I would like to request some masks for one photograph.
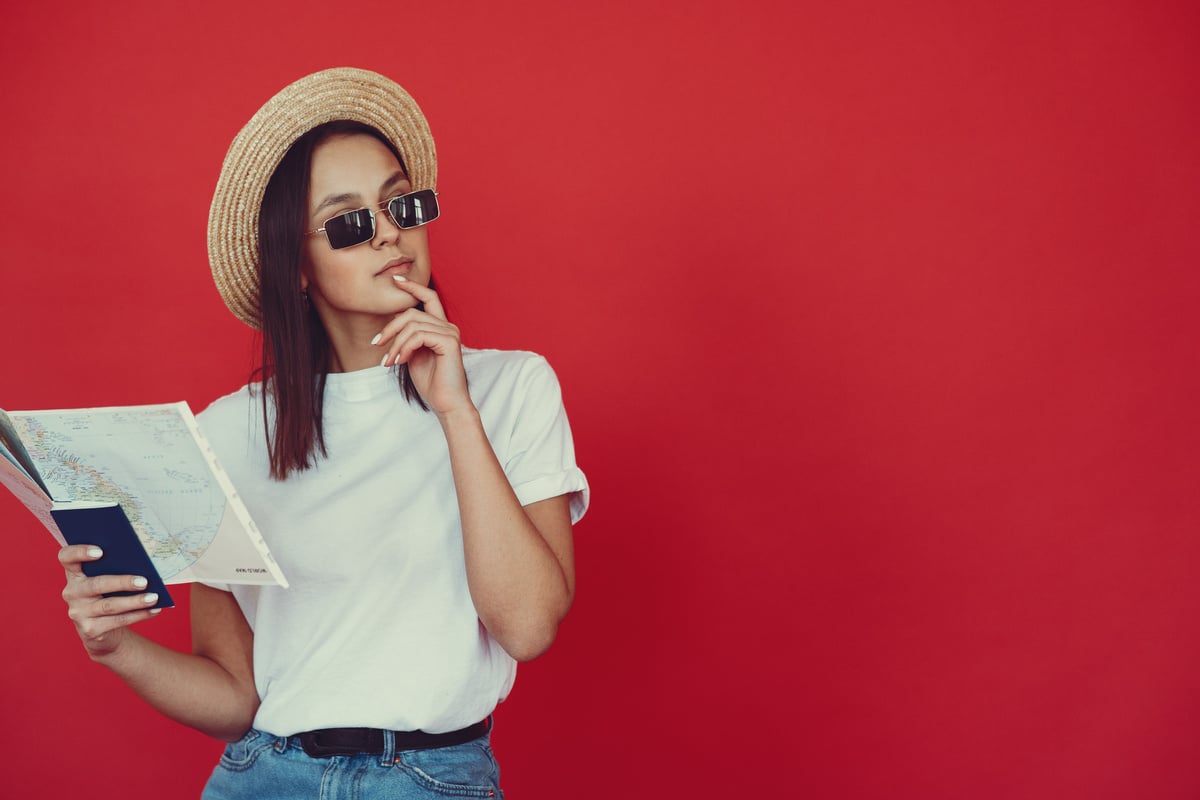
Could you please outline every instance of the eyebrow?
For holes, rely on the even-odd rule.
[[[341,193],[330,195],[323,199],[314,210],[311,215],[315,219],[322,210],[328,207],[352,202],[356,203],[361,202],[361,196],[357,193]],[[397,170],[380,185],[379,195],[384,195],[393,187],[408,180],[407,175],[401,170]]]

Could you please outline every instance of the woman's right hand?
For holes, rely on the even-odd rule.
[[[58,558],[64,568],[67,582],[61,595],[68,606],[68,614],[91,658],[97,659],[115,652],[124,639],[128,626],[155,616],[162,609],[148,608],[158,601],[157,593],[144,592],[130,596],[102,597],[106,593],[125,591],[138,592],[146,588],[147,582],[144,577],[129,575],[104,575],[89,577],[82,570],[83,563],[98,560],[103,554],[98,547],[87,545],[69,545],[59,551]]]

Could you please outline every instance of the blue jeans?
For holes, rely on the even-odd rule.
[[[313,758],[287,739],[251,729],[242,739],[227,746],[202,795],[202,800],[301,800],[409,800],[446,797],[504,798],[499,788],[499,769],[490,746],[490,733],[466,744],[425,750],[395,751],[390,731],[385,734],[385,751],[380,755],[362,755]]]

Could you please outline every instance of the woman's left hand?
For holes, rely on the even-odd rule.
[[[440,416],[473,406],[467,388],[459,328],[447,320],[444,309],[435,290],[415,282],[396,278],[397,287],[409,293],[425,307],[423,311],[413,308],[400,313],[382,329],[376,344],[387,351],[382,363],[385,367],[406,362],[415,387],[432,410]]]

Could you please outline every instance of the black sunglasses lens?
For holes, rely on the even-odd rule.
[[[326,222],[324,226],[330,245],[332,249],[340,249],[355,245],[370,240],[374,235],[374,224],[371,212],[365,208],[343,214]]]
[[[398,226],[403,229],[418,227],[432,221],[438,217],[440,213],[436,196],[433,190],[422,190],[394,198],[389,202],[389,212]]]

